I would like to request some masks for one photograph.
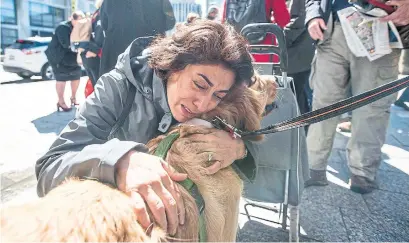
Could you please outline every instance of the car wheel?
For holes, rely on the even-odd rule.
[[[46,63],[42,68],[41,73],[42,79],[45,80],[51,80],[55,79],[54,74],[52,68],[49,64],[50,63]]]
[[[30,79],[33,75],[32,74],[22,73],[18,73],[19,76],[24,79]]]

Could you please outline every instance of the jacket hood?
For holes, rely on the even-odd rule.
[[[125,51],[118,58],[116,66],[117,70],[124,74],[129,82],[136,87],[138,92],[142,94],[148,100],[152,101],[158,114],[163,114],[161,122],[162,123],[170,124],[172,117],[167,99],[164,81],[157,76],[154,71],[149,65],[150,50],[145,48],[150,44],[154,37],[142,37],[134,40]]]
[[[142,85],[144,80],[140,79],[144,76],[152,76],[151,71],[153,75],[153,70],[147,70],[145,69],[149,69],[148,61],[150,54],[149,50],[146,48],[152,40],[152,37],[141,37],[143,38],[138,38],[133,41],[123,53],[118,56],[117,63],[115,68],[122,72],[127,77],[128,81],[138,88]],[[145,71],[149,71],[146,74]]]

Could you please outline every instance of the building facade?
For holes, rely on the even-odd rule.
[[[2,51],[7,46],[15,42],[16,39],[25,38],[38,35],[39,36],[51,36],[53,33],[56,26],[61,22],[68,19],[71,13],[72,9],[80,9],[85,12],[94,11],[93,4],[93,0],[78,0],[74,1],[70,0],[0,0],[1,18],[0,28],[1,30],[1,35],[0,42]]]
[[[1,20],[0,24],[1,34],[0,43],[2,52],[5,47],[15,42],[16,40],[33,36],[52,36],[55,28],[60,22],[68,19],[72,11],[76,9],[92,13],[95,11],[94,0],[0,0]],[[204,17],[206,16],[208,7],[214,5],[219,7],[224,0],[170,0],[174,10],[175,17],[177,22],[182,22],[186,21],[186,17],[189,12],[195,12]]]

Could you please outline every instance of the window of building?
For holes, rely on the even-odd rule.
[[[18,37],[18,31],[15,29],[1,27],[1,52],[4,53],[4,48],[14,43]]]
[[[65,0],[51,0],[51,2],[54,6],[55,3],[55,5],[59,5],[63,6],[67,3],[66,2]]]
[[[1,6],[0,4],[1,14],[1,23],[6,24],[17,24],[17,16],[16,9],[15,0],[1,0]]]
[[[45,31],[36,30],[32,30],[31,32],[31,36],[49,37],[52,37],[53,36],[53,32]]]
[[[30,2],[29,4],[30,26],[47,27],[52,28],[56,26],[61,22],[65,20],[65,18],[64,9],[53,7],[45,4]]]

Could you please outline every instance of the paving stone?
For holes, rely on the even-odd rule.
[[[330,160],[328,161],[327,170],[327,176],[328,180],[336,184],[339,184],[343,186],[347,186],[349,181],[350,175],[349,169],[346,161],[344,152],[340,150],[336,150],[336,154],[339,159],[335,160]]]
[[[7,177],[2,175],[1,178],[1,189],[6,188],[14,184],[14,181],[8,178]]]
[[[389,133],[388,132],[385,140],[385,144],[386,144],[399,147],[403,145],[393,136]]]
[[[382,170],[390,172],[400,173],[404,173],[408,175],[409,177],[409,158],[395,158],[393,159],[384,159],[381,164],[379,169]]]
[[[402,194],[389,192],[381,190],[376,190],[371,193],[362,196],[370,212],[375,214],[391,216],[398,219],[409,222],[409,195]]]
[[[240,228],[238,232],[238,236],[237,241],[240,242],[289,242],[289,232],[277,227],[277,225],[274,226],[265,221],[253,220],[248,221],[246,216],[240,215]],[[300,236],[300,242],[317,242],[317,240],[301,235]]]
[[[348,241],[348,236],[344,224],[342,220],[341,213],[339,207],[323,204],[312,202],[306,200],[301,203],[300,214],[300,218],[301,226],[305,232],[307,237],[321,241],[332,242],[341,242]]]
[[[30,167],[22,169],[22,170],[15,171],[11,171],[6,174],[7,175],[2,175],[2,177],[6,177],[6,178],[11,180],[15,183],[17,183],[30,177],[33,175],[35,170],[33,166],[30,166]]]
[[[25,180],[15,184],[3,190],[1,190],[1,203],[5,203],[11,201],[15,199],[19,202],[24,202],[28,198],[26,198],[22,201],[16,199],[20,194],[27,190],[31,189],[36,187],[37,182],[35,177],[34,175]]]
[[[409,195],[409,175],[404,173],[398,173],[386,171],[385,171],[381,173],[378,173],[377,182],[378,180],[379,187],[381,190],[385,190],[391,192],[401,193],[404,194]]]
[[[321,204],[332,205],[333,203],[331,190],[332,184],[329,184],[331,185],[320,187],[322,186],[311,186],[304,189],[302,197],[301,204],[305,202],[309,202],[313,204]]]
[[[369,210],[361,194],[356,193],[352,191],[348,188],[337,186],[332,186],[331,189],[332,205],[337,207],[344,208],[349,208],[356,209],[369,213]]]
[[[409,117],[406,112],[399,111],[394,108],[394,112],[391,112],[391,113],[388,130],[388,134],[390,134],[397,140],[398,140],[401,145],[405,146],[409,146]]]
[[[390,242],[409,241],[409,236],[408,232],[409,226],[409,222],[390,217],[386,215],[380,214],[368,214],[363,212],[359,210],[341,208],[342,217],[345,223],[347,233],[349,237],[349,241],[354,242]]]

